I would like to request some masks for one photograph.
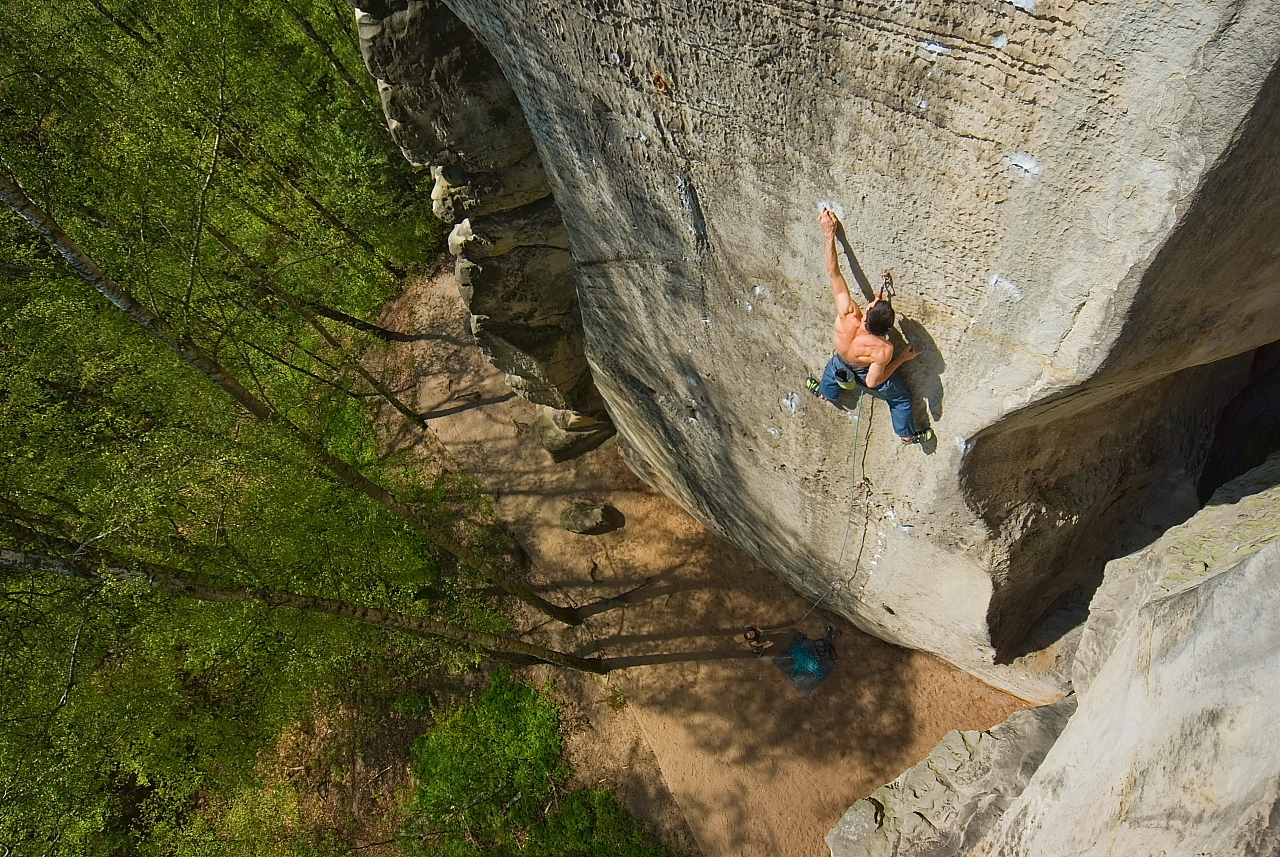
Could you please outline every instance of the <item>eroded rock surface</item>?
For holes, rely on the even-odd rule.
[[[1145,605],[1195,586],[1226,571],[1280,537],[1280,454],[1275,454],[1258,467],[1228,483],[1212,495],[1206,507],[1181,526],[1175,527],[1146,549],[1108,564],[1104,581],[1091,602],[1089,615],[1072,667],[1072,683],[1078,694],[1087,691]],[[1258,629],[1240,629],[1247,635],[1253,635]]]
[[[1137,556],[1109,564],[1097,615],[1090,618],[1075,675],[1083,689],[1078,709],[1024,791],[977,848],[961,853],[1007,857],[1089,857],[1107,855],[1270,855],[1280,852],[1280,741],[1274,732],[1280,708],[1274,685],[1280,670],[1280,626],[1271,596],[1280,585],[1280,463],[1279,454],[1245,478],[1224,486],[1205,510]]]
[[[583,349],[583,334],[565,227],[551,194],[542,163],[517,98],[487,50],[444,4],[434,0],[360,2],[357,17],[365,63],[378,81],[391,134],[411,163],[430,170],[435,180],[432,196],[433,214],[453,226],[448,247],[455,257],[458,286],[472,314],[470,328],[488,357],[506,374],[513,389],[548,412],[547,448],[558,461],[594,447],[614,433],[592,379]],[[557,413],[561,422],[575,420],[584,427],[572,433],[555,423]]]
[[[810,595],[888,640],[928,650],[1030,700],[1050,701],[1065,692],[1062,651],[1021,652],[1018,644],[1059,595],[1098,571],[1125,519],[1177,473],[1194,482],[1206,459],[1216,414],[1247,380],[1251,352],[1280,331],[1280,258],[1268,249],[1280,228],[1277,89],[1280,21],[1271,2],[1186,0],[1156,6],[1071,2],[761,3],[745,0],[667,4],[554,0],[450,0],[450,6],[492,53],[522,108],[567,232],[591,369],[638,470],[700,518]],[[824,200],[842,213],[859,284],[885,267],[895,272],[902,333],[926,352],[899,370],[915,391],[918,416],[938,433],[936,448],[900,448],[881,404],[837,410],[806,395],[804,384],[829,355],[832,308],[815,216]],[[472,215],[464,188],[485,169],[466,167],[467,178],[442,171],[441,199]],[[492,316],[479,329],[519,348],[514,329]],[[849,523],[851,485],[868,484]]]
[[[1075,707],[1075,698],[1070,696],[1054,704],[1018,712],[988,732],[951,731],[926,759],[851,808],[826,838],[833,857],[952,857],[965,853],[985,835],[1024,788],[1059,735]]]
[[[920,855],[1027,857],[1274,854],[1280,846],[1280,747],[1271,727],[1280,711],[1272,686],[1280,670],[1280,627],[1269,595],[1280,582],[1280,456],[1278,452],[1257,468],[1220,488],[1205,508],[1142,551],[1109,563],[1083,632],[1072,675],[1076,693],[1056,706],[1079,701],[1074,716],[1061,709],[1027,743],[1025,723],[1038,725],[1055,707],[1022,711],[974,742],[967,733],[950,733],[929,758],[852,808],[828,837],[834,857]],[[979,752],[1011,731],[1023,743],[1010,745],[1015,752]]]

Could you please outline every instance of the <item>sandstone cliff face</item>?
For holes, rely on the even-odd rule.
[[[519,102],[491,56],[454,14],[438,0],[365,2],[357,17],[365,63],[379,83],[390,132],[410,162],[434,175],[433,214],[453,226],[448,248],[457,259],[457,283],[471,313],[471,329],[485,353],[506,374],[513,389],[540,407],[539,429],[545,445],[558,459],[585,451],[614,433],[587,366],[567,235]]]
[[[849,809],[826,838],[833,857],[951,857],[967,853],[991,830],[1011,804],[1024,790],[1075,709],[1075,698],[1070,696],[1050,705],[1021,711],[987,732],[950,732],[926,759]]]
[[[667,4],[549,0],[449,0],[449,6],[490,51],[519,101],[566,229],[591,371],[639,472],[809,595],[886,639],[931,651],[1028,699],[1048,701],[1065,692],[1061,654],[1051,648],[1004,666],[1038,615],[1106,558],[1118,527],[1157,485],[1197,481],[1218,412],[1247,379],[1250,352],[1280,331],[1280,258],[1269,249],[1280,222],[1274,157],[1280,18],[1266,1],[1104,5],[1070,2],[759,3],[742,0]],[[927,351],[900,371],[916,392],[917,415],[938,433],[936,448],[901,448],[882,404],[847,402],[844,412],[808,397],[803,383],[829,355],[832,309],[816,219],[821,200],[841,210],[857,272],[895,271],[902,333]]]
[[[1273,726],[1280,711],[1273,686],[1280,669],[1280,632],[1270,594],[1280,582],[1280,456],[1278,452],[1261,466],[1222,487],[1202,511],[1143,550],[1110,563],[1089,613],[1071,675],[1077,695],[1053,706],[1024,711],[982,736],[952,732],[928,759],[851,809],[828,838],[834,857],[908,857],[912,855],[1078,857],[1089,855],[1274,854],[1280,847],[1280,766]],[[1076,705],[1074,715],[1059,708],[1068,702]]]
[[[1269,855],[1280,852],[1280,754],[1274,729],[1280,710],[1274,684],[1280,672],[1280,634],[1272,598],[1280,579],[1280,454],[1247,477],[1222,489],[1206,510],[1141,553],[1110,565],[1083,639],[1074,677],[1081,690],[1079,708],[1021,795],[972,854],[1037,857],[1170,854]]]

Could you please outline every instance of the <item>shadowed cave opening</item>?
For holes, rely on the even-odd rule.
[[[1207,503],[1214,492],[1224,484],[1263,463],[1268,456],[1280,448],[1280,339],[1254,350],[1248,384],[1224,408],[1218,422],[1210,452],[1198,484],[1198,495],[1202,504]]]
[[[1092,596],[1101,583],[1106,563],[1147,547],[1171,527],[1181,524],[1205,506],[1218,488],[1263,463],[1268,456],[1280,449],[1280,339],[1255,349],[1248,358],[1248,368],[1242,386],[1218,412],[1204,464],[1195,482],[1185,479],[1154,480],[1146,492],[1147,497],[1135,504],[1130,515],[1119,523],[1112,542],[1080,576],[1042,612],[1025,635],[1002,652],[999,661],[1005,663],[1050,647],[1087,620]],[[1239,355],[1202,368],[1230,372],[1229,364],[1243,362]]]

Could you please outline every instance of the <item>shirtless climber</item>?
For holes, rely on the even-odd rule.
[[[821,381],[809,378],[806,385],[812,394],[834,403],[842,387],[848,389],[855,385],[866,388],[886,401],[889,405],[893,429],[904,444],[920,443],[934,438],[931,429],[916,430],[912,414],[912,394],[904,381],[894,375],[898,367],[922,353],[916,346],[908,346],[901,354],[897,354],[887,335],[894,325],[895,314],[889,300],[882,298],[871,302],[864,313],[853,299],[840,267],[836,249],[836,234],[840,224],[835,214],[824,206],[818,219],[825,233],[825,257],[837,310],[834,328],[834,352],[823,373]]]

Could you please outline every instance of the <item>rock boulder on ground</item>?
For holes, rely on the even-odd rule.
[[[926,759],[849,809],[826,839],[833,857],[952,857],[965,853],[991,829],[1012,801],[1021,793],[1066,724],[1075,707],[1075,698],[1071,696],[1050,705],[1018,712],[987,732],[951,731]]]
[[[605,526],[608,521],[607,507],[602,504],[594,503],[575,503],[567,507],[561,512],[560,521],[561,527],[570,532],[578,534],[588,534],[599,530]]]

